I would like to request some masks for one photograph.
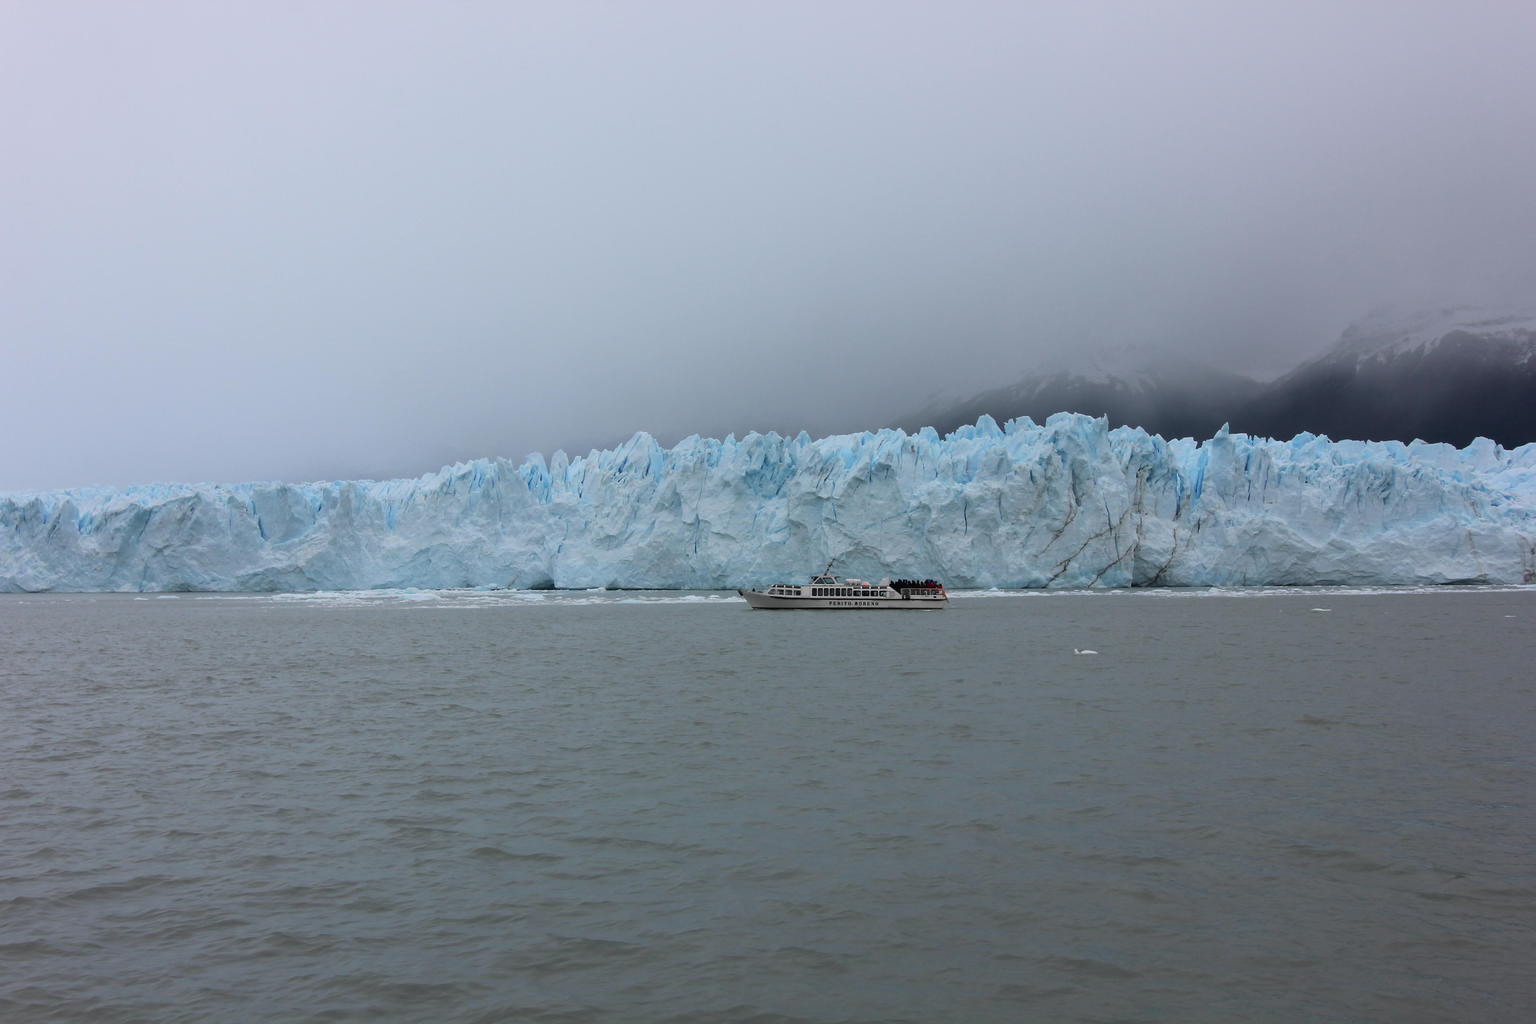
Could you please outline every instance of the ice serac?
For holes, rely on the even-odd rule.
[[[1060,413],[1039,426],[1026,418],[999,425],[987,416],[942,438],[930,429],[811,438],[756,434],[720,440],[689,437],[668,450],[643,433],[616,449],[514,463],[493,459],[458,464],[415,480],[305,484],[179,485],[16,494],[0,498],[0,591],[314,590],[394,587],[719,588],[799,579],[833,559],[848,574],[936,576],[958,587],[1081,587],[1329,584],[1536,583],[1536,444],[1508,451],[1483,440],[1459,450],[1446,445],[1340,442],[1305,434],[1283,442],[1221,431],[1207,441],[1171,440],[1083,416]]]

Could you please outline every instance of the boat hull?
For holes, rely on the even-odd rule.
[[[874,598],[854,597],[825,598],[819,597],[781,597],[750,590],[738,590],[738,594],[743,597],[753,610],[941,610],[947,606],[947,597]]]

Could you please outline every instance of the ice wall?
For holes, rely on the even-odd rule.
[[[1306,435],[1284,442],[1223,433],[1205,442],[1163,439],[1082,416],[1060,413],[1039,426],[1026,419],[999,426],[987,417],[946,437],[890,430],[820,439],[751,434],[741,440],[689,438],[667,450],[643,433],[616,449],[574,458],[533,456],[519,466],[496,458],[455,465],[418,479],[304,484],[172,485],[0,496],[0,591],[298,590],[396,587],[723,588],[802,579],[834,558],[845,574],[934,576],[954,587],[1035,587],[1536,582],[1536,444],[1509,451],[1482,440],[1461,451],[1444,445],[1342,442]]]

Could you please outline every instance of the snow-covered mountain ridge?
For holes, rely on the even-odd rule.
[[[1489,310],[1476,307],[1459,306],[1405,313],[1389,310],[1378,310],[1347,329],[1337,344],[1323,359],[1351,358],[1384,361],[1410,353],[1423,353],[1455,335],[1467,335],[1493,344],[1518,348],[1517,361],[1524,362],[1536,355],[1536,314]]]
[[[871,577],[915,572],[960,587],[1058,587],[1158,585],[1536,583],[1536,444],[1509,451],[1485,440],[1459,450],[1446,445],[1342,442],[1305,434],[1284,442],[1222,432],[1206,441],[1162,439],[1135,428],[1109,429],[1105,420],[1063,413],[1044,422],[982,420],[948,435],[892,430],[813,439],[756,434],[719,440],[690,437],[668,450],[643,433],[617,448],[578,457],[476,460],[413,480],[311,484],[176,485],[0,496],[0,591],[318,590],[396,587],[725,588],[800,578],[834,558],[843,572]]]
[[[1281,438],[1307,431],[1339,438],[1440,441],[1463,445],[1482,435],[1511,447],[1536,441],[1536,314],[1469,307],[1454,307],[1407,313],[1381,309],[1348,328],[1329,350],[1274,380],[1263,383],[1168,353],[1128,346],[1109,355],[1077,352],[1070,364],[1046,361],[1016,382],[968,397],[932,402],[921,411],[896,421],[909,429],[928,423],[944,431],[988,413],[999,419],[1027,415],[1040,419],[1062,410],[1105,416],[1115,425],[1135,425],[1167,437],[1206,436],[1224,422],[1244,431]]]

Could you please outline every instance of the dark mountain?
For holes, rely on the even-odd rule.
[[[1267,384],[1215,370],[1185,359],[1135,349],[1104,355],[1080,368],[1046,367],[1016,382],[965,399],[936,402],[898,424],[910,430],[927,424],[946,432],[988,413],[998,420],[1027,415],[1039,422],[1054,412],[1072,411],[1107,417],[1112,426],[1134,425],[1167,437],[1208,437],[1226,422],[1235,431],[1285,438],[1307,431],[1339,439],[1436,441],[1463,445],[1482,435],[1510,448],[1536,440],[1536,317],[1500,315],[1459,307],[1399,318],[1378,313],[1348,330],[1328,353]]]
[[[1536,317],[1494,316],[1474,310],[1455,309],[1425,314],[1406,320],[1378,317],[1349,329],[1331,351],[1272,382],[1246,411],[1232,420],[1233,429],[1282,438],[1306,430],[1336,438],[1407,441],[1417,438],[1463,446],[1481,435],[1510,448],[1536,440]]]

